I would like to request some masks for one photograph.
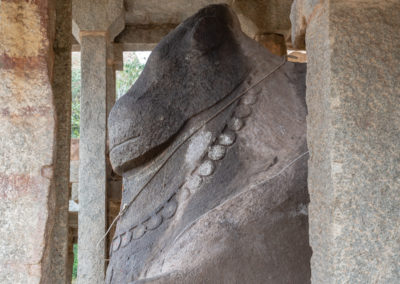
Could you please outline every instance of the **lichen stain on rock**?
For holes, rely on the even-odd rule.
[[[43,166],[41,170],[41,176],[50,180],[53,176],[53,165],[45,165],[47,166]]]
[[[0,10],[0,18],[2,18],[0,25],[0,38],[7,39],[0,42],[0,54],[5,53],[11,56],[22,57],[31,57],[47,53],[46,49],[47,49],[49,45],[47,29],[48,31],[48,1],[34,0],[17,1],[11,0],[3,0],[1,9]]]
[[[0,84],[0,94],[2,94],[0,98],[0,105],[3,107],[7,106],[11,109],[15,109],[28,106],[51,105],[52,99],[52,93],[48,76],[47,75],[47,66],[42,68],[41,64],[35,68],[29,69],[29,67],[18,69],[0,69],[0,80],[2,84]]]
[[[52,111],[51,107],[44,105],[40,105],[42,106],[25,106],[17,109],[12,112],[10,112],[9,108],[4,108],[0,109],[0,116],[13,118],[22,117],[43,116],[48,114],[51,115]]]
[[[32,193],[36,191],[39,193],[45,187],[44,183],[46,183],[45,178],[35,176],[20,174],[7,175],[0,173],[0,199],[15,200],[27,194],[32,195]],[[43,197],[39,194],[37,194],[36,197]]]
[[[0,53],[5,53],[13,57],[21,57],[25,56],[30,57],[39,55],[43,46],[43,39],[46,32],[41,23],[41,19],[39,7],[29,2],[16,2],[2,1],[0,13],[1,22],[0,23],[0,37],[2,40],[0,43]]]
[[[46,68],[46,60],[44,56],[42,55],[27,57],[28,56],[20,57],[14,57],[10,56],[7,54],[0,54],[0,68],[5,69],[12,69],[20,71],[19,73],[24,75],[25,76],[29,76],[29,73],[24,72],[27,70],[38,69]]]

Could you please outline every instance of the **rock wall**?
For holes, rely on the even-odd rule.
[[[0,5],[0,133],[2,133],[0,141],[0,283],[49,283],[51,266],[54,259],[53,244],[64,244],[63,234],[55,238],[53,228],[55,221],[59,222],[60,212],[59,193],[65,194],[64,180],[68,181],[68,172],[59,169],[68,153],[69,123],[68,113],[64,113],[68,106],[68,86],[53,93],[52,87],[59,88],[67,81],[69,77],[62,79],[63,75],[68,74],[69,70],[65,73],[55,70],[54,64],[68,61],[68,46],[54,39],[59,27],[56,21],[56,1],[46,0],[24,1],[3,0]],[[64,252],[61,247],[57,253],[61,256]],[[61,49],[65,57],[58,57]],[[56,144],[56,137],[60,138]]]
[[[294,5],[292,19],[295,26],[293,40],[300,43],[306,27],[305,39],[308,59],[307,90],[307,102],[309,113],[307,120],[308,144],[310,152],[309,169],[309,182],[310,204],[309,209],[310,241],[313,251],[311,263],[312,283],[398,283],[400,273],[399,266],[400,190],[400,121],[399,70],[400,56],[399,49],[400,1],[331,1],[297,0]]]

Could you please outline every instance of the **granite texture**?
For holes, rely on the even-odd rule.
[[[71,276],[68,266],[68,212],[70,192],[69,185],[71,117],[71,35],[72,28],[71,26],[72,18],[71,11],[72,7],[71,0],[55,0],[51,14],[55,19],[53,32],[54,42],[52,46],[54,56],[53,61],[52,83],[53,99],[53,103],[55,107],[56,115],[55,119],[56,123],[55,134],[55,147],[53,167],[55,180],[54,185],[54,211],[52,214],[54,217],[54,224],[49,234],[49,244],[46,249],[49,255],[44,258],[47,264],[43,271],[42,283],[69,283]]]
[[[243,30],[248,36],[253,37],[257,34],[262,33],[275,33],[282,34],[289,39],[291,23],[289,18],[292,0],[197,0],[172,0],[162,3],[162,6],[158,0],[125,0],[126,14],[125,16],[127,25],[139,27],[144,26],[159,25],[178,24],[193,14],[200,9],[212,4],[220,4],[224,3],[229,5],[233,8],[239,19]]]
[[[309,163],[310,221],[310,241],[313,251],[312,262],[312,283],[398,283],[400,278],[400,241],[400,190],[400,112],[398,107],[400,103],[399,89],[400,37],[399,31],[400,23],[400,3],[396,1],[321,1],[314,9],[307,27],[306,38],[308,61],[307,91],[308,119],[308,143],[311,155]]]
[[[80,0],[72,0],[72,9],[73,19],[72,23],[73,27],[72,30],[76,39],[80,42],[80,32],[84,31],[87,32],[107,32],[110,40],[112,40],[125,28],[125,17],[124,0],[115,0],[111,1],[105,0],[96,0],[92,1]]]
[[[314,15],[313,12],[317,11],[320,6],[327,1],[313,0],[294,0],[292,4],[290,15],[291,29],[291,38],[292,44],[294,48],[304,50],[306,47],[305,37],[307,25],[311,20]]]
[[[68,129],[69,122],[68,111],[68,91],[64,92],[68,87],[68,83],[56,92],[52,92],[55,85],[64,83],[60,69],[54,68],[54,64],[68,65],[68,50],[58,50],[64,44],[59,37],[53,38],[57,29],[66,30],[68,26],[56,21],[55,12],[62,4],[56,1],[1,1],[0,18],[0,115],[1,119],[0,128],[2,134],[0,141],[0,283],[51,283],[53,279],[49,272],[54,260],[59,265],[60,280],[63,276],[64,236],[59,239],[53,225],[57,222],[64,222],[65,214],[55,208],[65,201],[63,197],[68,189],[67,177],[68,161],[64,159],[69,153],[68,140],[62,132]],[[59,255],[53,253],[53,249],[59,249]],[[60,107],[64,102],[66,106]],[[64,173],[59,176],[60,171]]]
[[[81,67],[82,76],[81,113],[79,155],[79,202],[80,206],[78,220],[79,224],[78,241],[79,246],[78,253],[78,283],[100,283],[104,280],[105,258],[105,244],[104,240],[97,245],[97,243],[105,233],[106,223],[106,182],[107,178],[106,165],[106,143],[107,139],[106,124],[107,115],[106,92],[107,87],[106,80],[107,38],[100,36],[86,36],[81,38]]]

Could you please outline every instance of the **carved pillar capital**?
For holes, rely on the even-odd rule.
[[[115,0],[111,1],[101,0],[90,1],[82,0],[73,0],[72,15],[73,34],[77,41],[80,42],[82,36],[91,36],[94,34],[98,36],[107,36],[111,42],[116,36],[125,28],[125,12],[123,4],[123,0]]]

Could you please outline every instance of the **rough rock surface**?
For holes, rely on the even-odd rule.
[[[399,212],[400,204],[400,113],[399,109],[400,47],[400,5],[399,1],[320,1],[319,5],[312,6],[314,1],[307,1],[314,9],[308,22],[306,36],[308,63],[307,88],[308,121],[308,141],[310,152],[309,170],[310,214],[310,243],[313,249],[312,264],[312,283],[400,283],[400,216]]]
[[[119,221],[110,250],[111,256],[106,279],[108,283],[310,283],[310,262],[311,250],[308,243],[307,194],[307,167],[305,85],[305,65],[288,62],[284,58],[273,55],[241,32],[237,18],[226,5],[208,6],[185,21],[163,40],[153,52],[142,74],[130,91],[117,102],[109,116],[110,154],[114,169],[123,175],[124,189],[121,208],[124,213]]]
[[[20,1],[4,0],[0,5],[0,180],[0,283],[64,283],[65,278],[64,267],[67,252],[66,248],[67,236],[53,227],[55,222],[61,226],[66,226],[68,205],[69,129],[70,118],[69,113],[70,96],[68,63],[70,43],[62,39],[62,33],[68,30],[68,5],[69,1]],[[64,25],[55,19],[55,10],[64,5],[65,20]],[[55,29],[60,33],[55,37]],[[51,88],[58,88],[54,93]],[[59,68],[53,68],[55,63]],[[56,265],[55,270],[50,267]]]

